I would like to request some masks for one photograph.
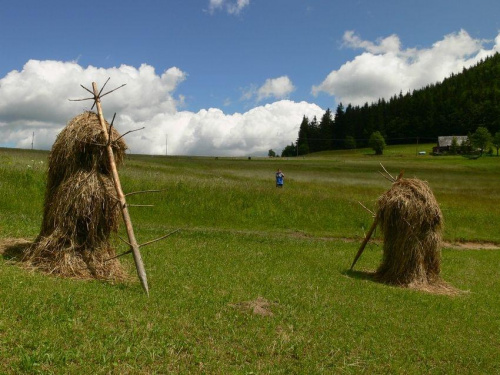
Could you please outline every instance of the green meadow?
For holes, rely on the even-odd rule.
[[[500,247],[500,158],[487,156],[472,160],[460,156],[430,157],[431,145],[389,146],[380,157],[367,150],[319,153],[306,158],[232,158],[129,155],[120,170],[124,192],[158,189],[162,192],[129,196],[128,203],[154,206],[129,208],[138,241],[143,243],[178,229],[174,235],[141,249],[150,286],[150,297],[146,296],[137,280],[131,255],[120,258],[133,277],[131,282],[122,284],[65,279],[23,269],[6,254],[0,257],[0,374],[457,374],[500,374],[500,250],[491,248]],[[457,296],[437,295],[379,284],[367,277],[365,271],[375,271],[382,258],[381,236],[377,232],[352,272],[348,269],[373,218],[362,205],[375,212],[377,198],[390,188],[390,182],[380,175],[381,164],[394,176],[404,169],[404,176],[427,180],[437,199],[445,220],[442,277],[462,293]],[[0,244],[16,239],[34,240],[41,225],[48,152],[0,148]],[[285,173],[285,188],[276,189],[273,176],[278,167]],[[129,250],[118,238],[112,238],[118,252]]]

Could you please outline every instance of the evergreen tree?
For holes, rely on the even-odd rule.
[[[299,130],[298,138],[297,142],[298,154],[301,155],[308,154],[309,152],[309,134],[310,136],[309,122],[308,118],[304,115]]]
[[[321,119],[319,126],[319,135],[321,139],[321,143],[320,148],[322,150],[330,150],[332,147],[332,141],[334,122],[332,118],[332,114],[329,107],[325,112]]]
[[[304,140],[299,136],[299,147],[305,151],[308,147],[310,152],[331,148],[338,149],[343,148],[346,136],[353,136],[358,143],[358,147],[365,147],[370,136],[378,130],[389,144],[414,142],[416,136],[423,141],[435,141],[438,136],[455,135],[463,135],[475,132],[477,126],[485,128],[492,134],[500,131],[500,69],[500,53],[496,54],[481,61],[474,66],[464,70],[459,74],[452,74],[441,82],[410,92],[393,95],[388,101],[382,98],[369,106],[367,102],[363,107],[349,105],[345,108],[341,102],[337,107],[330,129],[326,126],[328,114],[322,117],[318,130],[313,124],[305,135],[307,142],[307,148],[304,144]],[[320,145],[316,143],[316,138],[321,139]]]
[[[334,127],[332,133],[332,148],[337,149],[342,148],[338,141],[344,138],[343,134],[344,134],[345,121],[344,120],[345,114],[343,105],[340,102],[337,107],[336,112],[334,118]]]
[[[351,136],[346,136],[346,137],[344,141],[344,145],[345,149],[355,149],[356,147],[356,140]]]
[[[339,138],[345,140],[345,136],[354,136],[355,123],[359,121],[360,114],[359,107],[360,106],[354,107],[350,104],[346,107],[343,122],[343,126],[341,130],[340,128],[339,134]]]
[[[321,147],[322,141],[320,135],[319,123],[318,122],[316,116],[314,116],[312,120],[309,124],[309,135],[308,140],[309,152],[311,153],[321,151]]]

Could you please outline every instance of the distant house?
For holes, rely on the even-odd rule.
[[[464,143],[467,142],[468,138],[467,136],[442,136],[438,137],[438,142],[437,146],[433,147],[433,152],[434,154],[438,154],[442,153],[449,152],[452,144],[453,138],[455,138],[459,147]]]

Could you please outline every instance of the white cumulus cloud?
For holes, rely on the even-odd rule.
[[[75,62],[29,60],[21,71],[12,71],[0,80],[0,147],[30,148],[33,131],[35,135],[35,148],[50,149],[58,133],[73,117],[92,107],[92,101],[68,101],[91,96],[79,84],[91,89],[93,80],[101,86],[111,76],[104,93],[124,83],[127,85],[101,99],[105,117],[110,121],[116,112],[115,127],[122,133],[145,126],[144,130],[127,134],[126,139],[131,153],[165,154],[167,147],[169,154],[186,155],[217,155],[221,156],[266,155],[270,147],[277,151],[296,139],[299,126],[303,115],[320,117],[324,111],[314,104],[284,100],[254,108],[245,113],[226,114],[220,109],[204,109],[197,112],[181,111],[177,109],[184,99],[183,95],[174,95],[179,85],[187,78],[187,74],[175,66],[158,74],[152,66],[144,64],[138,68],[125,65],[115,68],[82,67]]]
[[[287,75],[273,79],[267,79],[263,86],[260,87],[257,92],[257,100],[259,101],[266,98],[273,97],[278,99],[281,98],[285,98],[296,89]]]
[[[248,89],[244,90],[242,97],[243,100],[250,100],[255,97],[257,102],[270,98],[275,99],[284,99],[288,97],[295,89],[294,85],[288,76],[282,76],[280,77],[267,79],[263,85],[259,87],[255,85],[251,85]]]
[[[411,91],[442,80],[450,75],[462,71],[463,67],[470,67],[486,57],[500,51],[500,34],[496,37],[493,47],[489,49],[484,48],[488,41],[473,39],[465,30],[447,35],[441,40],[435,43],[429,48],[418,49],[414,48],[403,49],[398,35],[392,35],[374,42],[363,40],[352,31],[345,32],[343,38],[343,46],[364,51],[352,60],[345,63],[337,70],[333,70],[320,84],[312,87],[312,94],[326,93],[335,97],[337,102],[350,103],[356,105],[375,102],[380,98],[389,98],[400,92]]]
[[[250,0],[238,0],[234,1],[226,0],[209,0],[209,13],[213,13],[217,10],[224,9],[230,14],[236,15],[240,13],[244,8],[250,4]]]

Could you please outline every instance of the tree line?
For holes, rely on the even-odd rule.
[[[328,108],[319,121],[315,116],[311,119],[304,116],[300,125],[297,140],[283,149],[282,156],[293,156],[328,150],[360,148],[369,146],[374,134],[380,134],[387,144],[399,144],[436,141],[438,136],[466,135],[475,133],[478,128],[484,128],[492,135],[500,131],[500,53],[496,54],[481,61],[471,68],[464,68],[460,74],[452,74],[441,83],[431,84],[414,91],[395,95],[388,100],[382,99],[370,104],[366,103],[362,106],[349,104],[345,107],[341,102],[334,113]]]

